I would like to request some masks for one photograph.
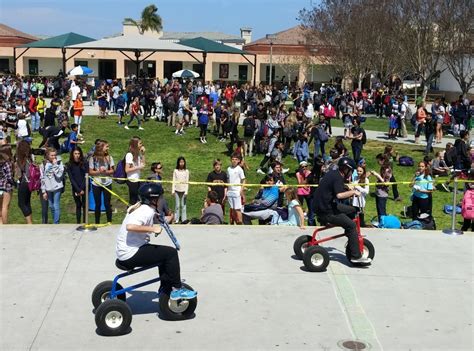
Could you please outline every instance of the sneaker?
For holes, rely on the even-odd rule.
[[[124,128],[128,130],[129,129],[128,125],[125,125]]]
[[[282,171],[283,174],[286,174],[289,170],[289,168],[283,168]]]
[[[195,291],[190,290],[183,288],[181,288],[177,290],[173,290],[170,294],[170,298],[171,300],[188,299],[193,299],[197,297],[197,292]]]
[[[145,129],[141,127],[137,128],[140,130],[144,130]]]
[[[176,136],[177,135],[179,134],[179,130],[177,128],[175,131]]]
[[[361,258],[352,258],[351,261],[353,263],[371,263],[371,259],[369,258],[359,257]]]
[[[443,189],[447,192],[450,192],[450,190],[447,184],[446,183],[442,183],[441,185]]]
[[[259,174],[264,175],[265,174],[259,167],[259,170],[258,168],[256,172]]]

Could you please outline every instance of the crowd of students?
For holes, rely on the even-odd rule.
[[[200,142],[206,144],[208,129],[221,141],[225,143],[231,157],[231,164],[225,173],[222,169],[222,162],[216,159],[207,180],[217,185],[210,186],[201,219],[188,219],[187,200],[190,176],[184,157],[179,157],[173,175],[172,194],[175,200],[175,212],[170,211],[164,198],[160,207],[168,218],[176,223],[201,222],[224,223],[225,203],[230,207],[230,223],[251,223],[252,218],[264,222],[304,226],[306,216],[308,225],[316,225],[316,218],[312,203],[314,188],[306,185],[315,185],[330,170],[335,168],[339,159],[350,155],[358,165],[352,179],[361,195],[352,202],[363,214],[369,189],[369,178],[380,183],[395,182],[393,162],[399,157],[390,145],[377,158],[381,170],[367,170],[363,150],[367,137],[362,125],[365,113],[375,112],[379,116],[385,114],[389,120],[389,138],[405,137],[407,120],[411,112],[403,91],[390,92],[387,88],[339,93],[333,86],[322,86],[317,91],[307,84],[300,89],[261,85],[255,88],[243,83],[239,88],[230,84],[149,80],[122,85],[121,81],[102,82],[96,90],[100,118],[110,118],[113,113],[118,114],[117,123],[127,129],[136,118],[140,130],[145,120],[153,119],[166,122],[175,129],[176,136],[183,135],[192,124],[200,127]],[[83,98],[92,95],[82,82],[72,81],[52,89],[31,82],[27,85],[3,78],[0,85],[0,106],[2,150],[0,164],[2,168],[2,222],[8,224],[8,210],[14,188],[18,188],[18,203],[27,223],[31,223],[31,193],[39,190],[42,207],[42,223],[48,223],[48,206],[55,224],[60,222],[60,204],[66,177],[70,179],[78,223],[83,221],[85,201],[85,172],[93,176],[92,191],[95,204],[95,222],[100,224],[102,204],[105,208],[107,223],[112,221],[111,194],[114,172],[118,166],[110,154],[107,141],[99,139],[86,156],[80,146],[83,141],[80,131],[84,107]],[[427,156],[432,152],[432,144],[442,140],[446,114],[451,116],[451,128],[459,137],[444,154],[437,154],[435,158],[425,157],[413,178],[412,215],[414,219],[423,213],[431,213],[432,176],[449,175],[452,169],[470,169],[472,160],[467,130],[473,114],[472,104],[460,98],[448,110],[441,100],[436,100],[429,114],[421,103],[409,120],[414,123],[417,141],[423,131],[427,137]],[[129,205],[138,202],[138,189],[146,167],[145,148],[140,137],[132,137],[123,164],[129,191]],[[257,172],[265,176],[261,184],[266,184],[252,202],[245,199],[245,173],[249,170],[244,158],[263,155]],[[381,184],[374,187],[378,218],[386,214],[386,205],[391,187],[395,201],[401,201],[397,187]],[[286,186],[284,160],[288,155],[297,159],[299,166],[296,177],[299,188]],[[31,135],[37,132],[44,138],[40,146],[45,154],[37,170],[31,143]],[[334,118],[341,118],[344,125],[344,136],[332,137],[331,122]],[[151,179],[161,179],[162,164],[154,161],[151,165]],[[335,139],[335,145],[328,151],[325,146],[330,139]],[[52,97],[49,107],[44,100],[45,91]],[[351,154],[345,146],[344,142],[351,142]],[[30,186],[39,176],[40,185]],[[225,188],[217,183],[234,183]],[[124,123],[125,114],[130,114],[129,122]],[[10,144],[17,148],[14,156]],[[58,161],[58,154],[63,154],[62,161]],[[441,185],[447,188],[449,180]]]

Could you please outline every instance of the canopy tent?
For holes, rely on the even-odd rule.
[[[195,48],[203,51],[203,61],[201,62],[205,67],[206,63],[207,53],[238,54],[242,56],[253,67],[254,71],[253,78],[254,76],[254,86],[255,84],[256,76],[255,72],[256,60],[256,55],[252,54],[231,46],[227,45],[208,39],[201,37],[197,37],[197,38],[182,40],[179,43],[183,45]],[[254,55],[254,60],[252,63],[245,55]],[[202,78],[205,80],[205,77]]]
[[[62,69],[65,73],[66,62],[73,57],[83,50],[80,50],[73,55],[66,59],[66,47],[70,45],[79,44],[96,40],[95,39],[72,32],[53,37],[24,44],[14,48],[14,58],[15,74],[16,72],[16,61],[31,48],[46,48],[61,49],[62,53],[63,66]],[[26,48],[17,58],[16,53],[16,48]]]
[[[195,59],[192,53],[201,53],[202,50],[168,41],[162,40],[157,38],[140,35],[124,35],[120,36],[109,38],[68,46],[68,48],[73,49],[112,50],[119,51],[130,60],[135,62],[136,66],[136,74],[139,75],[139,65],[149,57],[157,52],[185,52]],[[131,50],[135,55],[135,59],[131,58],[126,52]],[[142,58],[140,58],[144,52],[150,53]]]

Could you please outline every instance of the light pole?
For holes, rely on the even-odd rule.
[[[269,71],[270,69],[269,76],[269,85],[272,85],[272,79],[273,67],[272,62],[273,48],[272,50],[273,44],[273,40],[276,39],[276,35],[272,34],[267,34],[266,37],[266,39],[270,41],[270,64]]]

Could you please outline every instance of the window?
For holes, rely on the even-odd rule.
[[[0,72],[8,72],[9,70],[9,60],[8,58],[6,59],[0,59]]]
[[[77,66],[81,66],[88,67],[88,61],[83,61],[75,60],[75,67]]]

